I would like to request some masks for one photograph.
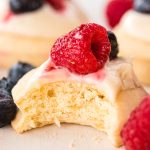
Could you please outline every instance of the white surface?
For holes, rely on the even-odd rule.
[[[124,150],[124,148],[116,149],[118,148],[113,147],[105,134],[94,129],[89,127],[70,124],[63,124],[61,128],[59,128],[54,125],[49,126],[33,130],[20,135],[15,133],[15,131],[10,127],[1,128],[0,131],[0,150]]]

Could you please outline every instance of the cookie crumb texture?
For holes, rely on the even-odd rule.
[[[17,106],[19,110],[16,117],[12,122],[12,126],[18,133],[22,133],[28,130],[60,122],[72,123],[91,126],[101,131],[105,131],[109,136],[110,139],[115,146],[122,146],[122,141],[120,136],[120,132],[130,113],[134,107],[138,105],[140,100],[146,93],[140,88],[135,88],[128,90],[120,91],[115,102],[107,97],[101,90],[96,87],[96,85],[89,84],[64,80],[52,83],[46,83],[37,87],[38,81],[27,91],[25,91],[25,84],[34,73],[35,75],[35,69],[24,76],[15,87],[12,92]],[[21,95],[17,93],[18,89],[25,94]],[[127,96],[133,97],[132,102]]]

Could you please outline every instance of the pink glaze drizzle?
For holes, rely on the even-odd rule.
[[[11,11],[8,11],[8,12],[3,19],[3,22],[8,22],[14,15],[15,14]]]
[[[92,74],[94,74],[93,77],[94,78],[97,80],[104,80],[104,79],[106,75],[105,71],[103,70],[105,69],[102,69],[100,70],[95,73]]]
[[[48,72],[56,68],[55,64],[52,62],[50,58],[44,63],[43,67],[44,65],[44,68],[43,73]]]
[[[89,82],[95,83],[100,81],[101,82],[105,79],[106,75],[105,68],[102,69],[97,71],[98,72],[89,73],[91,74],[82,75],[71,72],[66,68],[61,67],[57,66],[55,66],[55,65],[50,58],[40,67],[40,69],[39,78],[43,79],[47,79],[49,81],[56,81],[62,79],[67,79],[79,81],[86,82],[88,83]]]

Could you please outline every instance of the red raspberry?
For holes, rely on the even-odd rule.
[[[139,107],[138,107],[132,112],[130,117],[128,121],[123,129],[122,134],[123,141],[125,145],[126,149],[127,150],[150,150],[150,96],[149,96],[145,98],[144,99],[140,105]]]
[[[62,66],[68,68],[70,71],[75,72],[81,74],[86,74],[94,72],[102,68],[108,59],[111,47],[110,49],[110,43],[108,38],[106,29],[103,27],[99,25],[92,23],[88,24],[84,24],[68,33],[68,34],[57,39],[57,40],[52,48],[51,53],[51,57],[56,66]]]
[[[47,1],[51,6],[57,10],[63,10],[65,7],[65,1],[63,0],[47,0]]]
[[[132,8],[133,2],[133,0],[110,0],[106,7],[106,15],[109,25],[112,27],[116,26],[119,22],[121,18],[125,12]]]

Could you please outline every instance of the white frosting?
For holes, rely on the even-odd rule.
[[[1,0],[0,3],[0,31],[15,33],[31,36],[40,36],[55,38],[61,35],[66,33],[82,23],[86,23],[87,19],[83,13],[81,11],[74,3],[70,1],[66,1],[66,9],[62,11],[61,12],[56,10],[48,4],[46,3],[45,2],[44,6],[37,10],[30,12],[24,13],[17,15],[15,15],[12,17],[6,22],[3,21],[4,17],[6,16],[9,11],[9,7],[8,0]]]
[[[128,11],[126,14],[125,14],[121,20],[120,24],[118,25],[119,29],[121,27],[123,31],[129,34],[134,37],[150,42],[150,14],[146,14],[137,12],[133,10]]]
[[[33,88],[37,88],[41,86],[43,84],[56,82],[63,81],[76,81],[82,83],[93,84],[97,86],[110,100],[114,101],[117,99],[118,93],[124,90],[135,89],[133,88],[141,87],[140,83],[137,80],[134,74],[131,63],[127,61],[122,59],[117,59],[119,60],[112,61],[107,64],[103,69],[93,73],[85,75],[81,75],[72,73],[66,69],[65,68],[61,68],[53,69],[50,71],[44,71],[47,66],[53,66],[49,60],[36,70],[35,71],[33,75],[31,76],[29,81],[25,88],[24,93],[18,93],[17,100],[27,92]]]

